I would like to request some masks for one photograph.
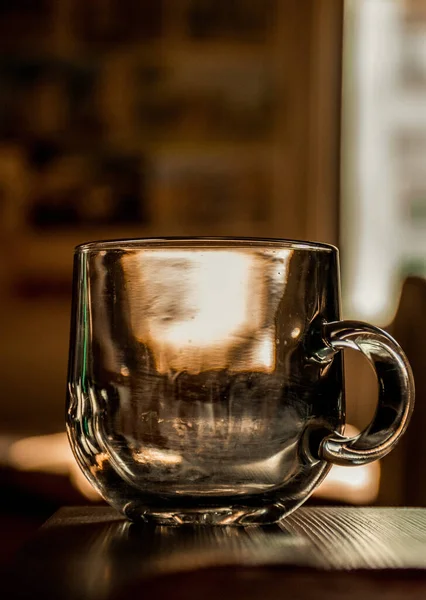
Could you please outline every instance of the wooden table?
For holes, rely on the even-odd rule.
[[[135,598],[151,599],[172,598],[177,600],[244,599],[326,599],[399,600],[426,599],[426,509],[327,507],[304,507],[290,515],[282,524],[268,527],[234,528],[186,527],[175,528],[135,526],[108,507],[62,508],[40,530],[36,538],[19,553],[7,578],[5,598],[104,600]]]

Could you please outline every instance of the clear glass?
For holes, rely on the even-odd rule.
[[[373,442],[364,436],[364,449],[352,449],[352,439],[341,449],[332,434],[342,432],[344,417],[342,358],[337,345],[342,336],[350,337],[344,324],[324,330],[324,323],[337,323],[339,316],[338,255],[334,246],[282,240],[202,238],[194,239],[157,239],[88,243],[76,249],[68,390],[67,428],[73,451],[84,473],[106,500],[131,519],[166,524],[242,524],[275,522],[302,503],[326,474],[332,461],[369,461],[365,447]],[[394,396],[396,405],[409,408],[406,389],[396,387]],[[387,430],[388,451],[395,440],[393,421]],[[374,344],[357,348],[371,356]],[[382,354],[386,341],[378,340]],[[389,362],[398,362],[392,353]]]

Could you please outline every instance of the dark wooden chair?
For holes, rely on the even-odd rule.
[[[399,305],[395,318],[387,330],[400,344],[404,350],[412,367],[416,388],[416,403],[412,419],[405,435],[394,451],[382,461],[382,475],[379,498],[379,504],[418,506],[426,506],[426,478],[425,474],[426,456],[426,304],[426,280],[419,277],[409,277],[404,282]]]

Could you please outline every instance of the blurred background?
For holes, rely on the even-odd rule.
[[[63,433],[73,246],[94,239],[158,236],[225,235],[299,238],[335,243],[342,249],[343,317],[368,320],[387,329],[401,342],[414,368],[418,397],[416,413],[405,440],[377,469],[356,475],[337,472],[321,498],[339,502],[426,505],[426,488],[421,468],[426,452],[423,432],[426,416],[423,406],[426,316],[426,3],[421,0],[141,0],[4,0],[0,1],[0,519],[0,559],[5,558],[58,506],[97,500],[74,468]],[[356,429],[366,426],[374,410],[377,384],[361,358],[347,355],[348,420]]]

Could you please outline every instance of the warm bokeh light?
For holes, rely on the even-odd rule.
[[[325,480],[315,493],[317,497],[326,499],[331,498],[352,504],[359,505],[366,505],[374,503],[378,496],[380,484],[380,462],[376,461],[366,465],[355,467],[345,467],[337,465],[333,465]],[[346,425],[345,430],[345,435],[349,437],[354,437],[360,433],[358,429],[350,425]]]
[[[95,501],[100,499],[98,494],[82,473],[75,460],[65,433],[58,433],[49,435],[28,437],[20,439],[11,443],[6,454],[5,464],[21,472],[37,472],[68,476],[75,487],[88,500]]]

